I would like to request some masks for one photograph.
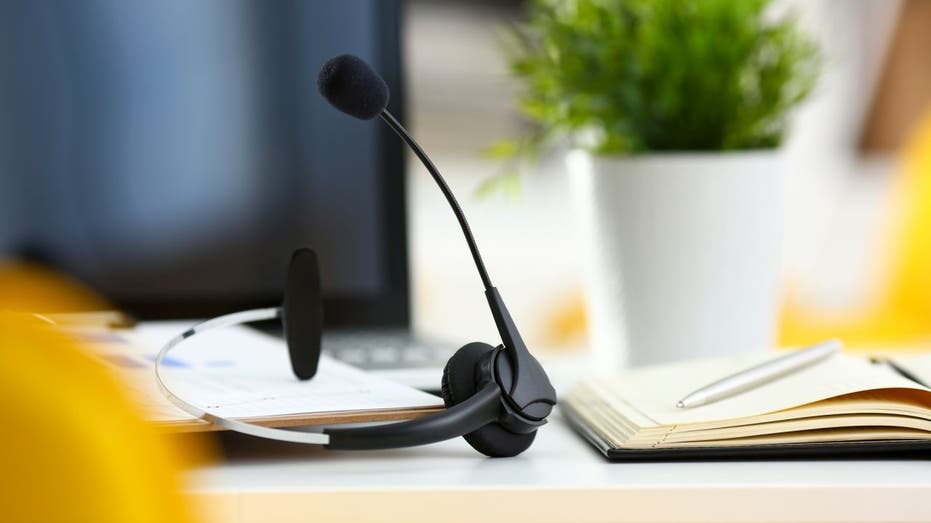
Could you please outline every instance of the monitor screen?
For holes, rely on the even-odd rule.
[[[400,141],[378,121],[362,122],[338,112],[316,93],[318,68],[331,56],[351,52],[370,62],[387,80],[392,90],[391,109],[400,115],[399,3],[371,0],[331,2],[220,0],[193,2],[186,0],[94,0],[62,2],[21,0],[0,6],[0,224],[0,255],[36,259],[77,277],[105,296],[142,317],[198,316],[280,301],[287,261],[293,249],[306,245],[318,251],[329,323],[406,324],[408,315],[402,150]]]

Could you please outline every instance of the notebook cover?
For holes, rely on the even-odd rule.
[[[586,424],[573,410],[570,406],[563,404],[560,408],[570,425],[611,461],[657,461],[735,459],[745,460],[791,458],[882,458],[931,459],[931,440],[886,440],[777,444],[734,447],[700,447],[678,448],[636,449],[623,449],[615,448]]]

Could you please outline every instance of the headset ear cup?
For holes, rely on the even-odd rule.
[[[460,403],[477,392],[476,370],[482,358],[495,349],[489,344],[475,342],[463,346],[452,356],[444,369],[442,380],[442,396],[446,407]],[[519,434],[509,431],[495,421],[462,437],[476,450],[490,457],[511,457],[519,454],[528,448],[534,440],[536,433]]]
[[[476,392],[475,375],[474,377],[476,367],[484,356],[495,348],[490,345],[479,342],[474,342],[461,347],[450,359],[444,368],[441,384],[441,391],[445,406],[448,408],[463,401]]]

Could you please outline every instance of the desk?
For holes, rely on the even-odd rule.
[[[247,523],[351,521],[355,522],[392,521],[409,523],[566,522],[927,522],[931,520],[931,461],[865,461],[699,462],[671,463],[610,463],[570,429],[558,411],[539,433],[536,442],[524,455],[509,459],[484,459],[460,439],[414,449],[353,453],[260,440],[233,434],[224,435],[227,462],[192,472],[190,492],[223,522]]]

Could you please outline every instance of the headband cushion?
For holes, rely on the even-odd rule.
[[[461,347],[451,358],[444,369],[442,380],[442,394],[444,403],[447,408],[462,402],[477,392],[476,372],[481,359],[496,348],[484,343],[474,342]],[[525,434],[519,434],[509,431],[497,422],[493,422],[462,437],[476,450],[490,457],[509,457],[518,455],[529,447],[535,438],[536,431]]]

